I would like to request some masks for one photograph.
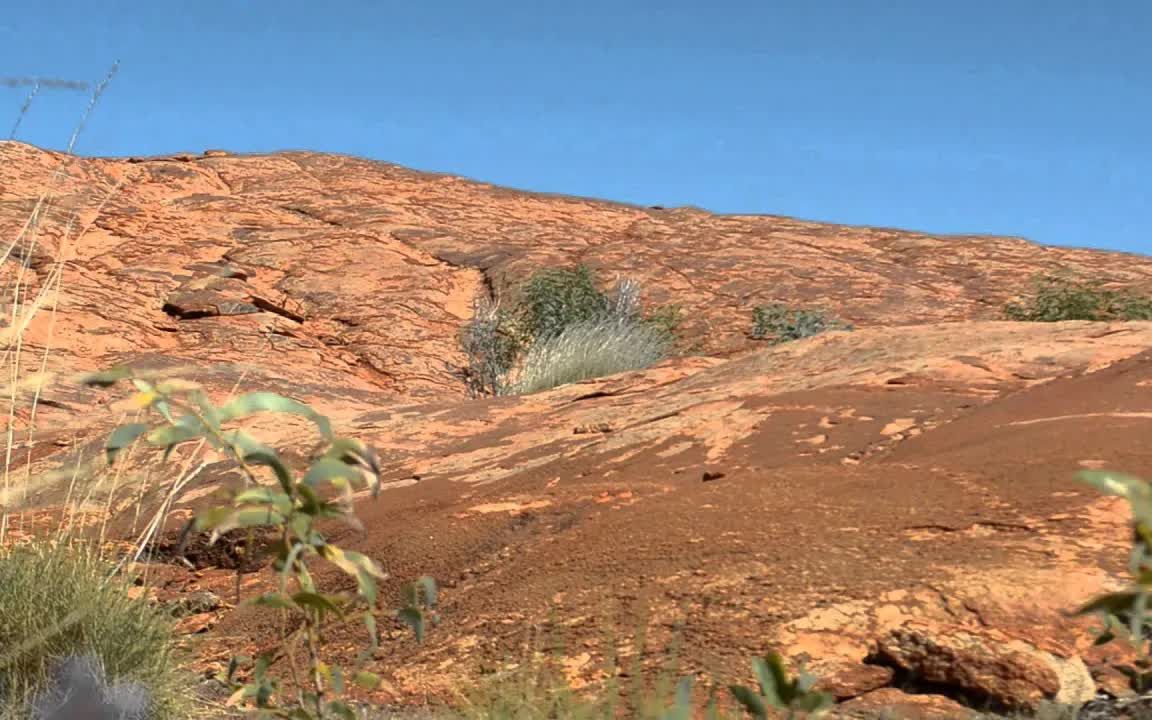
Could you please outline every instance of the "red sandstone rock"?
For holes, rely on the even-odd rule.
[[[902,720],[974,720],[977,716],[976,712],[944,696],[928,694],[908,694],[893,688],[884,688],[867,694],[838,706],[836,714],[840,717],[851,718],[898,718]]]

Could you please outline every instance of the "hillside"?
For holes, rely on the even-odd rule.
[[[1152,288],[1152,257],[1047,247],[1014,238],[934,235],[761,216],[721,216],[694,209],[656,209],[515,191],[353,158],[307,153],[70,160],[26,145],[0,142],[0,231],[17,238],[42,192],[57,197],[35,236],[7,259],[3,279],[32,295],[52,279],[53,259],[66,258],[56,313],[42,312],[23,338],[30,373],[49,344],[48,368],[63,375],[119,365],[181,368],[217,391],[272,389],[310,403],[381,452],[388,492],[360,506],[365,533],[337,535],[345,544],[379,558],[396,582],[426,572],[444,584],[443,622],[422,646],[401,638],[385,645],[404,664],[389,676],[391,702],[440,696],[482,670],[518,659],[529,625],[561,635],[573,684],[602,680],[606,623],[625,636],[647,621],[653,649],[669,641],[679,620],[686,669],[741,674],[749,657],[775,647],[808,661],[850,709],[901,708],[913,717],[968,717],[978,701],[1085,700],[1118,677],[1105,650],[1092,650],[1088,626],[1060,614],[1109,584],[1126,560],[1126,509],[1072,481],[1081,467],[1107,467],[1152,476],[1146,433],[1152,410],[1152,323],[1016,323],[999,321],[1000,310],[1038,271],[1071,270],[1130,287]],[[477,293],[502,293],[540,267],[575,263],[640,280],[650,301],[682,306],[685,340],[699,349],[649,370],[590,381],[523,398],[469,399],[454,372],[462,361],[456,338]],[[99,456],[105,433],[119,420],[109,392],[83,391],[62,380],[45,388],[35,415],[16,412],[17,459],[34,476]],[[772,299],[826,307],[858,327],[772,348],[748,338],[751,308]],[[194,619],[202,668],[219,668],[230,652],[267,645],[270,618],[250,609],[225,609]],[[167,566],[167,592],[230,591],[232,577],[222,557],[204,554],[197,572]],[[162,505],[163,485],[113,489],[114,531],[131,538],[140,531],[137,496],[152,510]],[[66,481],[49,477],[19,499],[31,528],[63,504]],[[210,461],[173,505],[169,530],[230,474]],[[310,442],[304,426],[264,422],[266,436],[300,448]],[[909,682],[928,667],[945,668],[930,684]]]

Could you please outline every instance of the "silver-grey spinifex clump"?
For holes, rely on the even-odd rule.
[[[141,684],[129,682],[110,685],[106,683],[103,670],[98,659],[87,656],[65,658],[58,666],[49,689],[34,699],[31,709],[31,717],[35,720],[147,720],[149,704],[148,692]]]

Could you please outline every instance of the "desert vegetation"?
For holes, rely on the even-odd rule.
[[[674,349],[680,318],[678,307],[644,308],[640,283],[628,278],[621,279],[608,291],[601,290],[593,271],[585,265],[547,268],[536,271],[512,293],[515,300],[509,308],[484,296],[475,301],[473,318],[461,333],[461,346],[468,362],[463,374],[473,396],[537,393],[573,382],[649,367],[667,358]]]
[[[132,579],[98,554],[89,544],[43,543],[0,549],[0,676],[0,718],[18,720],[26,717],[21,708],[35,708],[38,717],[68,718],[69,697],[81,692],[86,701],[104,703],[116,716],[177,720],[192,716],[195,709],[189,701],[192,679],[181,668],[170,616],[141,596],[131,597]]]
[[[783,303],[773,303],[758,306],[753,309],[750,337],[757,340],[766,340],[771,344],[778,344],[802,339],[833,330],[851,330],[852,326],[819,309],[792,307]]]
[[[337,519],[356,526],[352,493],[367,484],[374,495],[379,491],[379,462],[373,450],[357,440],[334,436],[328,419],[296,401],[263,391],[240,395],[217,407],[197,384],[176,379],[153,382],[131,376],[130,371],[117,369],[85,378],[87,385],[106,387],[123,380],[135,385],[134,405],[155,414],[160,420],[154,427],[143,421],[118,426],[105,445],[110,460],[138,440],[161,450],[167,458],[179,445],[203,443],[232,460],[241,473],[243,484],[234,489],[230,502],[198,514],[190,522],[188,532],[210,533],[210,543],[235,530],[248,533],[247,547],[253,547],[252,535],[260,530],[272,533],[275,552],[271,563],[278,575],[278,588],[249,599],[250,604],[279,612],[282,622],[281,652],[256,658],[248,682],[235,682],[233,701],[250,701],[261,716],[291,718],[352,717],[352,709],[343,697],[346,687],[353,684],[374,690],[380,678],[363,667],[377,646],[378,580],[385,577],[375,559],[328,542],[316,525],[323,519]],[[262,411],[298,415],[313,422],[326,447],[304,472],[297,476],[277,451],[241,429],[228,426]],[[325,659],[321,639],[327,622],[345,620],[357,616],[365,626],[366,648],[357,667],[345,669]],[[423,638],[428,614],[436,605],[436,584],[431,578],[422,578],[406,588],[404,605],[393,614]],[[356,591],[349,593],[325,592],[315,583],[309,561],[326,560],[355,581]],[[277,663],[285,666],[293,687],[290,696],[271,672]],[[227,680],[231,682],[248,659],[234,658]]]
[[[1064,274],[1041,274],[1032,279],[1032,290],[1024,297],[1007,304],[1002,312],[1007,320],[1035,322],[1133,320],[1152,320],[1152,297],[1130,290],[1105,289],[1100,281],[1095,279],[1080,279]]]

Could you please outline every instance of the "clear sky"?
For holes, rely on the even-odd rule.
[[[693,205],[721,212],[765,213],[933,231],[1016,234],[1047,243],[1152,251],[1152,1],[1139,0],[583,0],[564,4],[547,0],[182,0],[25,0],[0,13],[0,76],[97,81],[115,59],[122,65],[76,148],[82,155],[143,155],[220,148],[244,152],[299,149],[343,152],[517,187],[665,206]],[[88,97],[79,92],[44,89],[24,122],[17,139],[62,148]],[[0,86],[0,137],[17,114],[28,88]]]

